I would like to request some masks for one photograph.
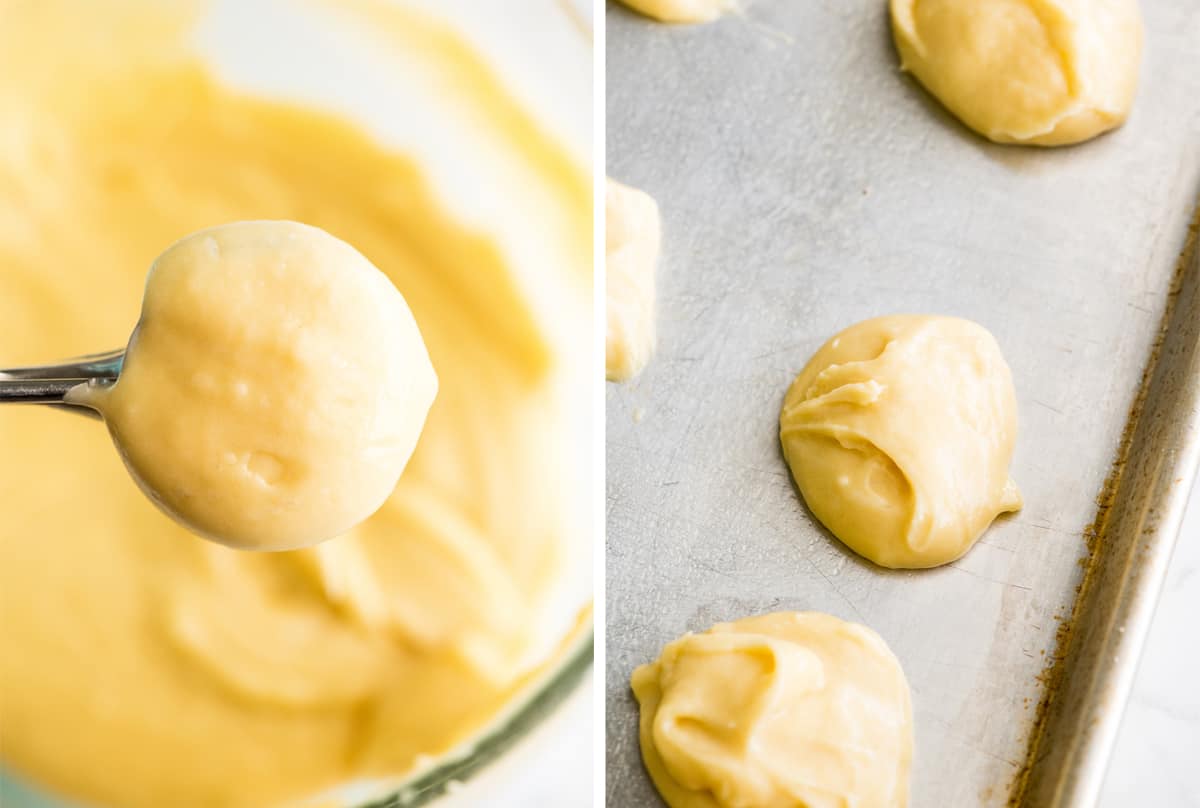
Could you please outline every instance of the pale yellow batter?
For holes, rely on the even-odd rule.
[[[152,505],[131,479],[100,422],[42,407],[0,408],[0,493],[0,763],[7,772],[76,803],[117,808],[257,808],[293,801],[360,777],[398,775],[478,734],[553,657],[574,618],[557,599],[576,524],[571,473],[579,439],[570,391],[586,373],[587,340],[562,341],[535,312],[517,277],[555,268],[554,305],[566,321],[590,322],[591,189],[585,175],[546,139],[459,37],[432,22],[405,18],[399,46],[428,57],[424,82],[444,82],[446,103],[469,105],[480,140],[507,156],[512,202],[540,224],[512,236],[539,247],[546,263],[515,265],[495,240],[449,216],[418,166],[332,114],[237,94],[211,79],[181,40],[190,25],[176,2],[42,0],[0,5],[0,365],[27,363],[119,346],[137,319],[146,266],[179,235],[233,220],[287,219],[307,221],[355,245],[407,299],[439,376],[439,389],[418,445],[392,497],[365,523],[315,549],[268,554],[239,552],[194,536]]]
[[[713,21],[726,12],[737,8],[737,0],[620,0],[627,6],[645,15],[664,22],[681,23],[695,23]]]
[[[639,373],[648,362],[655,348],[655,277],[661,238],[661,225],[657,202],[644,192],[609,179],[606,183],[606,287],[607,309],[606,348],[606,375],[609,380],[623,381]]]
[[[1016,399],[1010,371],[992,334],[971,321],[943,316],[895,315],[860,322],[835,336],[815,354],[788,390],[780,418],[782,447],[796,483],[813,514],[852,550],[884,567],[921,568],[948,563],[965,554],[999,513],[1020,509],[1021,497],[1008,472],[1017,433]]]
[[[881,638],[868,628],[816,612],[781,612],[720,624],[703,633],[687,635],[667,645],[657,661],[635,669],[631,683],[641,708],[640,741],[644,764],[670,808],[904,808],[907,804],[913,732],[909,688],[899,663]]]
[[[1135,93],[1143,36],[1140,12],[1136,0],[890,0],[893,35],[904,69],[912,72],[922,84],[965,124],[993,141],[1051,146],[1081,142],[1120,125],[1128,116]]]
[[[128,466],[156,503],[194,532],[241,549],[279,551],[309,546],[341,534],[370,516],[391,494],[414,449],[436,391],[437,380],[412,312],[392,282],[351,246],[316,228],[285,220],[223,224],[186,237],[166,250],[150,269],[141,316],[116,384],[75,388],[67,399],[99,410]]]

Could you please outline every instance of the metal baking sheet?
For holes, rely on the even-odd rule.
[[[1145,1],[1146,45],[1136,110],[1125,128],[1086,145],[1052,150],[992,145],[966,131],[897,68],[883,0],[755,0],[744,13],[704,26],[662,26],[608,5],[607,61],[608,173],[657,197],[664,215],[664,251],[659,273],[659,353],[640,378],[607,388],[607,804],[630,808],[660,805],[640,763],[629,673],[681,633],[751,614],[784,609],[818,609],[874,627],[900,657],[913,690],[916,730],[913,806],[1090,806],[1094,802],[1196,463],[1200,267],[1179,261],[1200,186],[1200,5]],[[847,551],[808,514],[788,476],[778,444],[777,413],[788,384],[823,340],[854,321],[890,312],[945,312],[978,320],[996,335],[1014,372],[1022,424],[1012,471],[1026,498],[1024,511],[999,521],[963,559],[937,570],[905,572],[877,569]]]

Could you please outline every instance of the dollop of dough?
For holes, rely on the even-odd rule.
[[[1135,0],[890,0],[893,36],[901,58],[901,68],[912,72],[920,82],[966,125],[995,142],[1053,146],[1081,142],[1120,125],[1128,116],[1135,93],[1143,36],[1140,12]]]
[[[645,15],[660,21],[676,23],[695,23],[712,21],[737,6],[735,0],[621,0],[625,5]]]
[[[895,315],[863,321],[836,335],[817,352],[789,388],[780,417],[782,449],[802,495],[815,516],[852,550],[882,566],[896,568],[923,568],[949,563],[965,553],[999,513],[1018,510],[1023,501],[1008,473],[1017,431],[1016,399],[1010,371],[993,336],[985,328],[964,319],[943,316]]]
[[[907,804],[913,732],[909,689],[900,664],[881,638],[868,628],[817,612],[781,612],[719,624],[704,633],[687,635],[667,645],[658,661],[635,669],[631,683],[640,707],[640,742],[645,766],[670,808],[782,808],[853,805],[857,808],[904,808]]]
[[[657,203],[646,193],[608,179],[606,185],[606,296],[607,300],[606,375],[609,380],[623,381],[639,373],[649,361],[655,346],[655,273],[661,241],[661,225]]]
[[[101,412],[131,472],[158,505],[195,532],[237,548],[278,551],[308,546],[342,534],[375,512],[391,494],[415,447],[437,389],[437,378],[410,308],[392,282],[353,247],[318,228],[290,221],[248,221],[212,227],[177,241],[156,260],[149,272],[141,316],[116,384],[78,388],[70,397]]]

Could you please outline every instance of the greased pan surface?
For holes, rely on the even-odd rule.
[[[658,198],[664,217],[664,251],[659,273],[659,353],[640,378],[608,388],[607,802],[632,808],[659,804],[640,764],[629,673],[679,634],[745,615],[783,609],[816,609],[865,623],[881,633],[901,659],[913,690],[916,730],[913,806],[1089,806],[1099,784],[1197,460],[1198,267],[1178,261],[1200,187],[1200,6],[1145,2],[1146,43],[1135,113],[1124,129],[1079,147],[1051,150],[993,145],[968,132],[898,70],[883,0],[800,3],[758,0],[743,13],[706,26],[658,26],[609,3],[607,43],[608,172]],[[963,559],[940,569],[912,572],[877,569],[848,552],[813,520],[793,487],[778,444],[778,411],[787,386],[824,340],[852,322],[893,311],[945,313],[976,319],[995,334],[1014,372],[1022,421],[1012,472],[1026,499],[1021,513],[1000,520]],[[1109,507],[1098,522],[1098,500],[1105,491]]]

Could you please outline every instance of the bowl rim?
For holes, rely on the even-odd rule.
[[[504,756],[508,750],[551,717],[565,700],[578,689],[594,662],[594,625],[588,620],[586,630],[564,650],[557,663],[540,680],[528,687],[526,693],[517,697],[504,714],[489,727],[470,740],[458,754],[452,752],[431,769],[404,782],[389,794],[358,804],[353,808],[414,808],[430,804],[452,790],[456,785],[464,783]]]

